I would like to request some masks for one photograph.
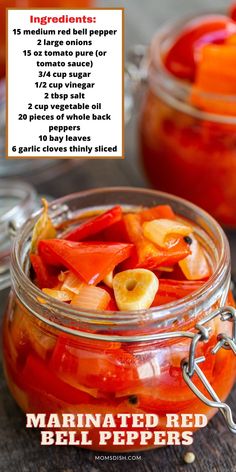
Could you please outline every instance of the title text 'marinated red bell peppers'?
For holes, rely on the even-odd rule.
[[[83,279],[86,283],[91,284],[99,283],[103,278],[119,264],[130,256],[133,246],[132,244],[93,242],[75,242],[59,239],[41,240],[38,245],[38,250],[40,255],[45,263],[51,265],[58,265],[69,269]]]

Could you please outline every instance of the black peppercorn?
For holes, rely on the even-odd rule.
[[[135,395],[130,395],[128,400],[130,404],[133,404],[134,405],[138,403],[138,397]]]
[[[191,237],[190,236],[186,236],[183,238],[185,242],[189,245],[191,245],[193,241]]]

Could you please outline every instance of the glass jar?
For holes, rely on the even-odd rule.
[[[0,179],[0,290],[10,286],[11,285],[10,270],[10,256],[12,241],[14,234],[39,206],[38,198],[36,192],[32,186],[23,182],[16,180],[12,180]]]
[[[151,44],[148,60],[148,85],[141,112],[139,129],[140,133],[141,153],[143,165],[150,182],[156,189],[173,193],[189,200],[203,208],[211,214],[222,224],[228,227],[236,227],[236,117],[204,112],[192,105],[189,100],[191,93],[192,84],[176,78],[167,71],[163,62],[163,57],[169,46],[182,31],[186,24],[192,18],[186,18],[170,23],[158,31]],[[207,98],[217,100],[224,110],[224,103],[229,102],[235,104],[236,97],[208,94]]]
[[[107,412],[113,414],[117,422],[116,427],[111,429],[112,433],[119,429],[118,413],[159,415],[159,428],[166,434],[165,413],[196,413],[205,414],[209,420],[216,411],[215,407],[216,394],[223,400],[227,397],[235,380],[236,358],[229,347],[235,348],[232,332],[232,324],[235,313],[233,307],[223,308],[225,304],[234,305],[229,295],[230,275],[230,258],[228,242],[220,226],[206,213],[188,202],[167,194],[143,189],[107,188],[73,194],[58,200],[50,205],[50,214],[56,224],[92,210],[104,210],[118,203],[125,209],[168,203],[178,213],[191,220],[196,226],[196,232],[205,249],[214,274],[199,290],[181,300],[148,310],[135,312],[96,312],[79,310],[45,295],[31,281],[28,275],[30,238],[37,215],[26,222],[16,237],[12,254],[12,289],[4,319],[3,334],[4,365],[7,381],[12,395],[25,412],[42,413],[101,414],[102,419]],[[99,444],[99,428],[88,429],[92,444],[86,447],[97,450],[121,451],[146,449],[158,446],[153,437],[141,446],[139,436],[129,445],[114,445],[112,439],[105,445]],[[199,396],[205,395],[209,385],[203,386],[198,372],[205,374],[216,393],[211,392],[210,400],[204,397],[205,404],[196,395],[196,389]],[[126,430],[132,430],[131,417],[126,428],[120,428],[124,435]],[[143,430],[154,432],[155,428],[148,428],[144,426]],[[177,429],[181,439],[182,430],[180,425]],[[211,348],[217,346],[213,355]],[[223,332],[222,338],[217,336]]]

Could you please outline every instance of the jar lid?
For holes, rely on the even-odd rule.
[[[24,182],[16,180],[0,179],[0,290],[10,286],[10,256],[12,241],[14,237],[15,231],[17,231],[24,222],[39,206],[35,189],[30,185]]]

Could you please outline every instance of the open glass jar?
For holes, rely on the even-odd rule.
[[[202,413],[211,418],[219,405],[224,410],[226,406],[218,402],[218,397],[225,400],[235,380],[236,358],[233,352],[235,348],[235,313],[233,307],[224,308],[225,304],[234,305],[229,295],[230,275],[230,257],[227,239],[219,225],[206,213],[188,202],[164,193],[141,189],[116,188],[90,191],[70,195],[56,201],[50,205],[51,216],[56,224],[95,210],[104,210],[118,203],[125,209],[162,204],[170,204],[175,212],[191,220],[196,226],[197,236],[204,246],[214,273],[198,291],[178,301],[144,311],[130,312],[94,312],[77,309],[48,297],[33,284],[29,277],[29,259],[28,255],[32,231],[37,215],[27,221],[16,237],[12,255],[12,290],[4,319],[3,334],[4,364],[6,376],[11,393],[24,411],[32,413],[44,413],[101,414],[112,413],[119,424],[118,413],[139,414],[153,413],[159,416],[159,429],[165,431],[165,413]],[[92,444],[88,448],[114,451],[147,449],[156,446],[154,436],[141,446],[139,436],[129,445],[113,445],[112,440],[105,445],[99,445],[99,428],[89,428]],[[232,431],[236,432],[232,418],[229,425]],[[206,380],[202,381],[204,373],[215,392],[209,386]],[[180,439],[183,430],[179,427]],[[132,430],[130,423],[127,429]]]
[[[204,100],[215,101],[224,113],[209,113],[193,105],[189,99],[192,89],[192,84],[186,81],[178,79],[167,70],[163,59],[168,49],[182,31],[187,23],[196,21],[196,14],[194,18],[186,18],[170,23],[159,31],[155,36],[151,44],[148,59],[148,85],[141,113],[139,128],[140,132],[141,152],[143,165],[150,182],[156,189],[173,193],[189,200],[203,208],[211,214],[222,224],[228,227],[236,227],[236,117],[228,114],[224,108],[225,104],[229,104],[235,111],[236,97],[203,92],[198,95],[199,102]]]
[[[12,241],[14,234],[39,206],[38,198],[36,192],[32,186],[24,182],[13,180],[0,179],[0,290],[10,286],[11,285],[10,270],[10,256]]]

